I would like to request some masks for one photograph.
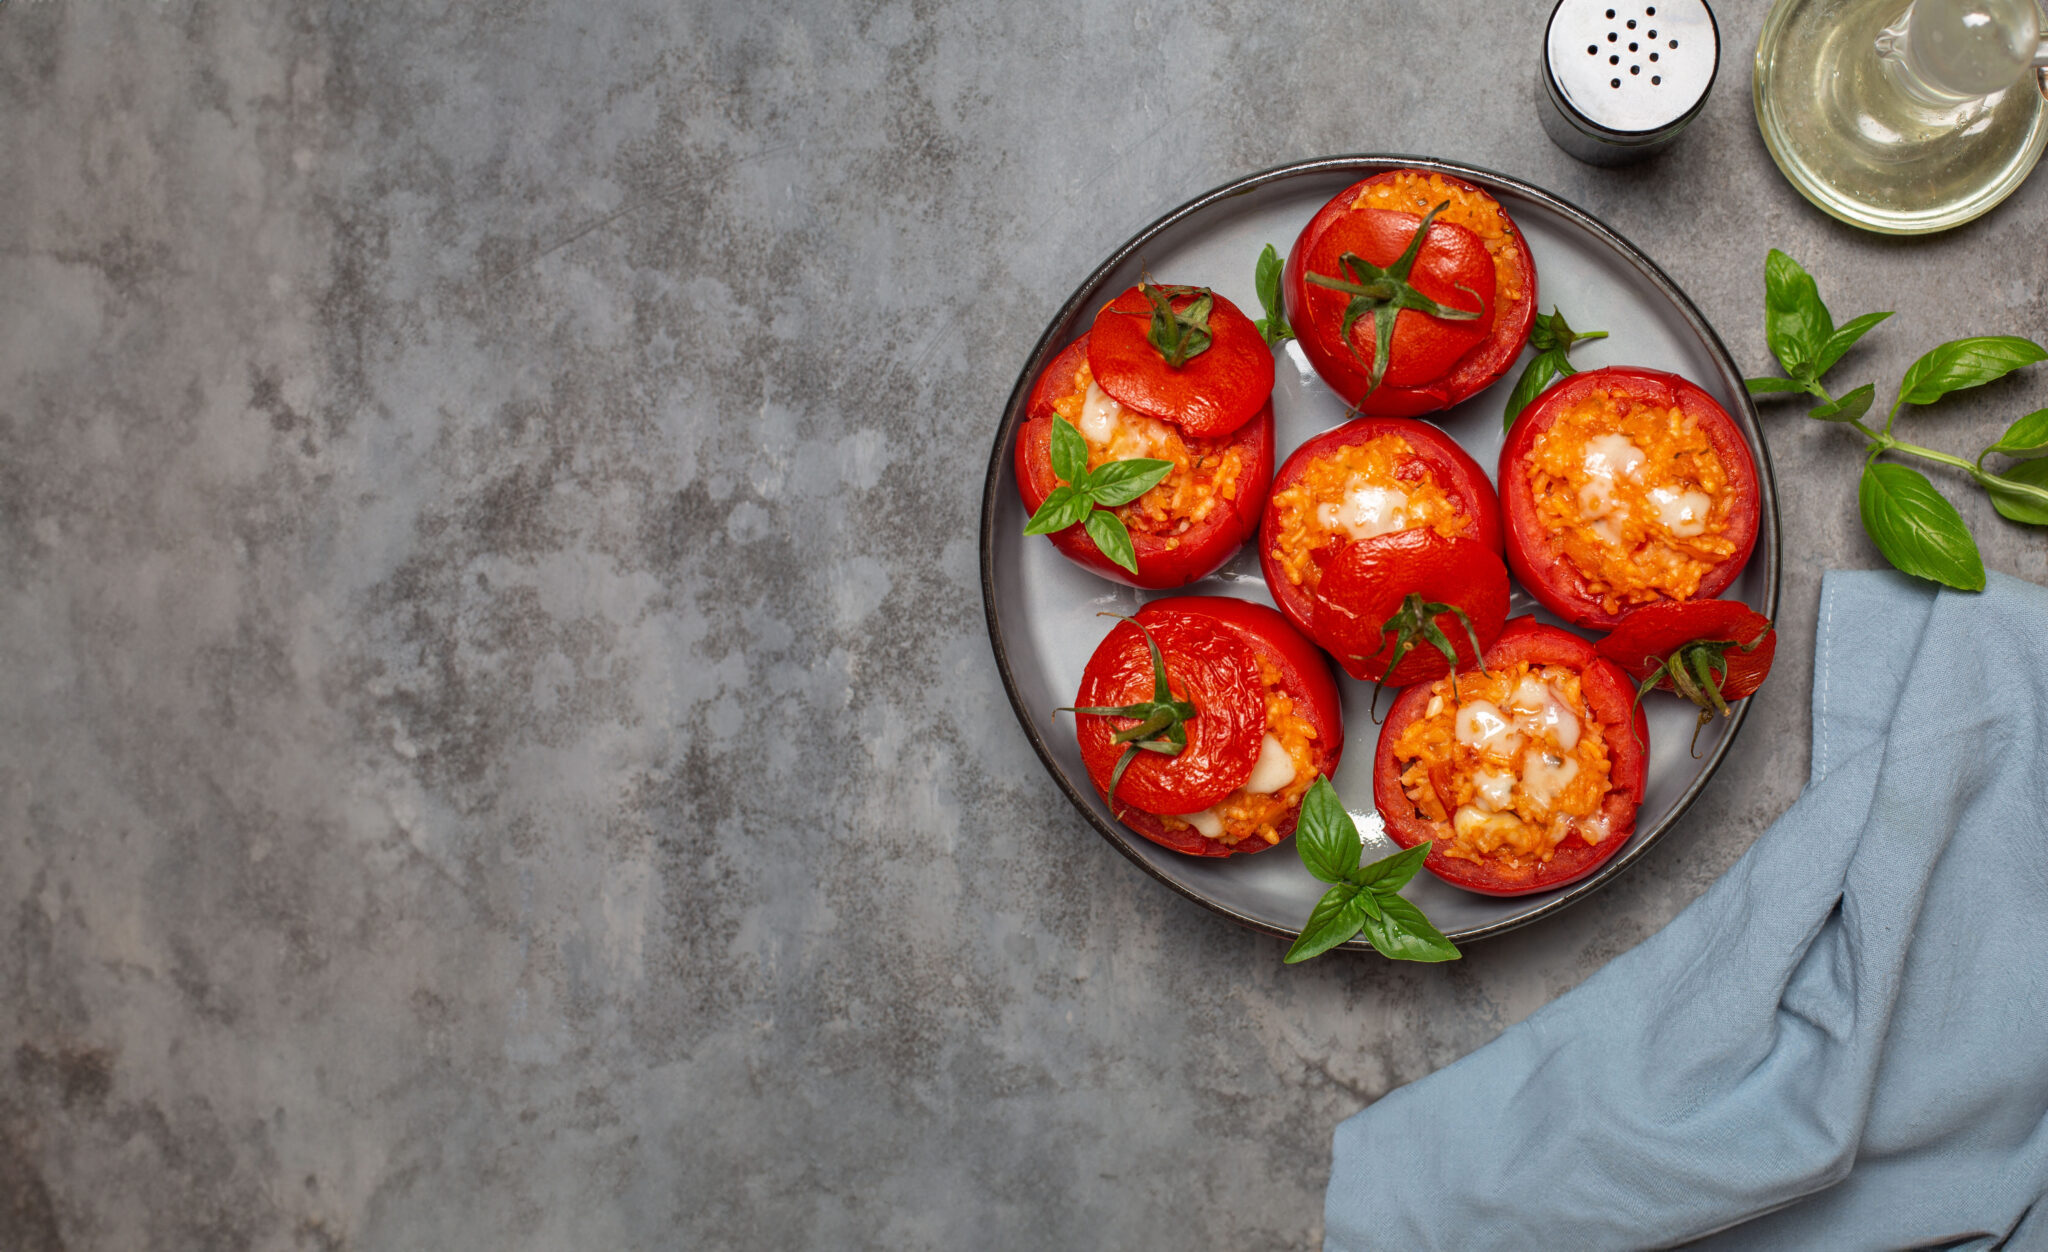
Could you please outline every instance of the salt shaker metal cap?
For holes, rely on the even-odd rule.
[[[1547,25],[1537,94],[1539,116],[1546,132],[1568,154],[1595,165],[1620,165],[1642,159],[1667,147],[1704,106],[1717,72],[1720,46],[1717,22],[1704,0],[1559,0]]]

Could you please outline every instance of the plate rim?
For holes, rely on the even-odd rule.
[[[1219,185],[1188,200],[1146,225],[1092,269],[1052,316],[1027,358],[1004,406],[984,482],[979,540],[980,576],[989,641],[1012,711],[1047,773],[1088,824],[1149,877],[1212,912],[1255,931],[1285,939],[1297,938],[1301,929],[1278,926],[1214,900],[1160,871],[1139,851],[1136,835],[1104,821],[1062,769],[1021,694],[1004,639],[994,573],[995,528],[1001,478],[1030,388],[1049,359],[1056,335],[1106,278],[1168,228],[1215,205],[1277,182],[1320,174],[1357,173],[1361,178],[1396,167],[1448,174],[1495,190],[1505,189],[1536,202],[1593,236],[1633,267],[1674,306],[1705,345],[1753,431],[1761,490],[1760,534],[1767,529],[1763,615],[1775,621],[1782,573],[1780,525],[1774,469],[1760,414],[1742,382],[1743,374],[1719,335],[1685,293],[1645,252],[1592,214],[1556,194],[1508,174],[1438,158],[1366,153],[1330,155],[1274,166]],[[1497,936],[1559,913],[1600,888],[1638,861],[1683,818],[1715,775],[1748,719],[1750,701],[1738,702],[1725,735],[1707,757],[1704,766],[1652,830],[1633,835],[1627,848],[1592,874],[1558,891],[1537,908],[1499,921],[1446,933],[1457,944]],[[1361,936],[1339,946],[1340,950],[1373,951]]]

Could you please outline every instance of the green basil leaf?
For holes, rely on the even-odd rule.
[[[1808,413],[1809,417],[1817,420],[1833,422],[1850,422],[1860,419],[1872,406],[1875,396],[1874,384],[1864,384],[1842,395],[1830,403],[1820,405]]]
[[[1746,388],[1751,395],[1757,395],[1775,393],[1803,393],[1809,390],[1808,385],[1797,380],[1786,378],[1757,377],[1744,380]]]
[[[2021,418],[2012,425],[1999,440],[1985,451],[2022,459],[2029,459],[2048,456],[2048,409],[2041,409]]]
[[[1572,372],[1561,350],[1552,349],[1542,352],[1527,364],[1511,392],[1504,412],[1503,429],[1510,429],[1522,413],[1550,384],[1562,372]]]
[[[1432,846],[1431,842],[1426,841],[1358,869],[1349,875],[1349,880],[1362,888],[1384,893],[1397,891],[1413,878],[1422,866]]]
[[[1461,952],[1430,923],[1420,909],[1403,897],[1390,893],[1378,893],[1381,917],[1364,919],[1362,928],[1368,941],[1389,959],[1422,962],[1440,962],[1461,958]]]
[[[1088,448],[1086,440],[1074,425],[1063,418],[1056,417],[1050,437],[1050,462],[1055,474],[1063,483],[1078,484],[1087,475]]]
[[[1936,490],[1926,476],[1906,466],[1878,461],[1867,463],[1859,488],[1859,506],[1865,530],[1882,553],[1900,571],[1963,590],[1982,590],[1986,574],[1975,542],[1954,506]]]
[[[1876,312],[1859,316],[1837,329],[1820,347],[1813,364],[1813,376],[1817,379],[1823,375],[1867,332],[1891,316],[1893,312]]]
[[[1550,317],[1539,315],[1534,319],[1528,341],[1529,347],[1541,355],[1568,345],[1570,341],[1568,329],[1565,337],[1561,338],[1552,324],[1552,317],[1562,318],[1555,309]]]
[[[1173,470],[1173,461],[1147,458],[1132,458],[1103,464],[1086,477],[1085,488],[1096,503],[1112,507],[1129,503],[1159,484]]]
[[[1295,337],[1285,317],[1281,291],[1283,264],[1274,246],[1268,242],[1261,253],[1255,267],[1255,289],[1266,316],[1257,320],[1257,327],[1269,346],[1276,346],[1280,341]]]
[[[1773,247],[1768,253],[1766,267],[1766,336],[1768,344],[1788,375],[1811,379],[1816,375],[1811,366],[1834,332],[1832,320],[1811,276],[1789,256]]]
[[[1926,353],[1907,370],[1900,387],[1900,402],[1924,406],[1951,392],[1986,384],[2016,369],[2048,358],[2048,350],[2029,340],[2012,336],[1987,336],[1961,339],[1944,343]]]
[[[1327,883],[1342,883],[1358,868],[1363,846],[1355,824],[1326,777],[1318,777],[1303,798],[1295,834],[1296,849],[1304,865],[1314,877]]]
[[[1047,534],[1063,530],[1083,520],[1093,507],[1090,497],[1083,491],[1072,485],[1062,485],[1053,490],[1028,522],[1023,533],[1027,535]]]
[[[1357,934],[1368,918],[1360,899],[1366,894],[1347,884],[1338,884],[1330,888],[1318,902],[1305,923],[1301,934],[1285,955],[1284,963],[1293,964],[1316,956],[1349,940]]]
[[[1129,532],[1124,522],[1113,513],[1102,509],[1094,509],[1086,514],[1085,521],[1086,532],[1100,551],[1112,561],[1134,575],[1138,572],[1135,561],[1135,552]]]
[[[1995,509],[2003,516],[2013,521],[2036,525],[2048,525],[2048,468],[2048,459],[2023,461],[2003,473],[1984,482]]]

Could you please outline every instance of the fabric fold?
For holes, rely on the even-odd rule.
[[[1827,575],[1816,647],[1811,783],[1799,799],[1711,889],[1663,930],[1471,1056],[1389,1095],[1337,1128],[1325,1218],[1328,1248],[1651,1247],[1716,1236],[1728,1246],[1900,1247],[2010,1237],[2026,1222],[2048,1182],[2048,865],[2048,591],[2004,577],[1976,596],[1934,591],[1890,572]]]

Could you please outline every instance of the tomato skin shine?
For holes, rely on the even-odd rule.
[[[1344,744],[1341,699],[1325,658],[1277,613],[1264,606],[1228,597],[1184,596],[1151,601],[1133,617],[1153,633],[1165,658],[1172,690],[1196,703],[1199,714],[1188,722],[1189,746],[1178,758],[1141,752],[1131,763],[1113,800],[1106,791],[1123,748],[1108,741],[1133,719],[1077,714],[1081,752],[1092,782],[1122,824],[1155,843],[1189,855],[1215,857],[1256,853],[1274,845],[1253,835],[1232,843],[1202,835],[1184,823],[1160,820],[1208,808],[1246,780],[1264,737],[1264,686],[1255,678],[1244,684],[1245,661],[1277,671],[1277,688],[1315,731],[1309,774],[1297,780],[1303,792],[1315,774],[1331,775],[1341,760]],[[1121,621],[1090,658],[1076,702],[1079,707],[1112,707],[1152,698],[1150,656],[1135,625]],[[1238,683],[1217,705],[1219,726],[1202,727],[1219,684]],[[1299,798],[1275,831],[1275,842],[1292,833],[1299,810]],[[1151,780],[1134,793],[1131,779],[1142,772]],[[1246,719],[1245,700],[1256,702],[1261,714]]]
[[[1582,697],[1600,729],[1610,760],[1609,790],[1600,808],[1609,831],[1598,843],[1589,845],[1575,835],[1564,838],[1548,861],[1534,867],[1448,857],[1433,847],[1424,866],[1447,883],[1482,895],[1517,896],[1560,887],[1594,872],[1629,841],[1647,781],[1648,721],[1634,703],[1633,686],[1619,667],[1599,655],[1592,643],[1575,634],[1522,617],[1511,620],[1485,655],[1489,670],[1524,663],[1560,666],[1579,671]],[[1390,710],[1379,736],[1374,772],[1375,801],[1390,837],[1404,848],[1444,838],[1445,825],[1422,818],[1401,784],[1402,765],[1391,749],[1409,725],[1425,714],[1436,684],[1416,684],[1405,689]]]
[[[1103,554],[1079,524],[1046,536],[1059,552],[1097,574],[1123,584],[1149,589],[1175,589],[1209,575],[1231,559],[1258,527],[1274,461],[1274,417],[1269,399],[1249,421],[1211,445],[1216,456],[1234,448],[1240,453],[1240,467],[1231,498],[1220,499],[1208,515],[1178,535],[1166,536],[1133,530],[1132,537],[1137,573],[1132,574]],[[1089,337],[1085,335],[1056,356],[1035,382],[1020,429],[1013,463],[1019,491],[1027,515],[1035,513],[1058,484],[1049,456],[1056,401],[1068,393],[1077,369],[1088,360]]]
[[[1214,437],[1229,434],[1253,418],[1267,402],[1274,384],[1273,353],[1252,321],[1227,299],[1212,293],[1209,347],[1177,367],[1168,365],[1159,350],[1147,339],[1153,309],[1138,287],[1125,290],[1098,314],[1087,337],[1089,365],[1102,389],[1128,408],[1168,421],[1192,437]],[[1170,301],[1177,310],[1193,302],[1193,296],[1178,296]]]

